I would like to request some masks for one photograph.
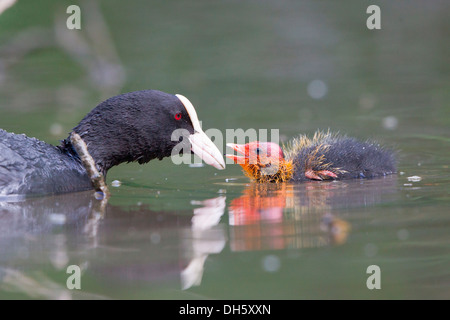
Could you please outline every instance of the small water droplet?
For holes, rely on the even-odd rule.
[[[104,197],[104,193],[100,191],[96,191],[94,194],[95,199],[98,200],[102,200]]]
[[[121,186],[121,181],[117,180],[115,180],[111,182],[111,186],[113,187],[117,187]]]
[[[423,179],[419,176],[409,176],[411,177],[407,177],[407,180],[411,182],[417,182],[422,180]]]

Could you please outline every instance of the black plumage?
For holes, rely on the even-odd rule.
[[[131,162],[136,161],[141,164],[146,163],[153,159],[162,159],[171,155],[172,148],[180,142],[171,140],[172,132],[178,129],[184,129],[193,134],[194,130],[188,114],[180,100],[174,95],[155,90],[147,90],[128,93],[110,98],[101,103],[83,118],[73,131],[79,134],[89,147],[89,152],[104,176],[110,168],[123,162]],[[69,137],[60,144],[59,148],[64,152],[73,153]],[[181,113],[181,120],[177,121],[173,118],[177,113]]]
[[[170,156],[174,147],[182,142],[189,147],[192,142],[192,152],[198,153],[201,158],[206,155],[206,162],[222,170],[225,165],[221,154],[200,128],[195,110],[191,103],[183,96],[170,94],[155,90],[144,90],[127,93],[113,97],[101,103],[85,116],[73,130],[84,140],[99,172],[105,176],[110,168],[124,162],[136,161],[142,164],[154,159],[160,159]],[[60,146],[54,146],[27,136],[10,133],[0,129],[0,196],[12,195],[61,193],[87,190],[92,188],[91,182],[69,137],[61,142]],[[176,140],[172,135],[176,130],[180,130]]]
[[[31,194],[60,193],[87,190],[92,188],[90,180],[87,175],[84,168],[76,155],[71,152],[64,152],[59,148],[34,138],[30,138],[22,134],[18,134],[10,133],[0,129],[0,196],[16,194]]]
[[[292,179],[292,181],[302,181],[311,179],[304,175],[309,170],[316,172],[327,170],[333,172],[337,175],[336,179],[372,178],[391,174],[396,172],[396,160],[393,152],[389,150],[377,143],[368,141],[363,142],[351,137],[341,136],[334,134],[326,133],[321,133],[300,148],[300,146],[294,147],[294,150],[287,151],[287,159],[292,161],[294,169]],[[296,139],[301,142],[302,137]],[[295,146],[295,138],[293,144]]]

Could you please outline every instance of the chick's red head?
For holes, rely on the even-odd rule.
[[[264,181],[279,180],[276,176],[281,172],[286,165],[286,162],[284,158],[284,154],[281,148],[278,144],[270,142],[263,142],[256,141],[245,144],[234,144],[230,143],[226,145],[242,155],[231,155],[227,154],[226,156],[234,161],[234,163],[241,165],[247,176],[261,182]]]

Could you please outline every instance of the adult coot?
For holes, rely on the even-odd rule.
[[[142,164],[156,158],[161,159],[171,155],[173,148],[183,142],[188,141],[192,151],[207,163],[219,169],[224,169],[225,165],[222,154],[202,130],[193,105],[183,96],[170,94],[155,90],[145,90],[122,94],[111,98],[101,103],[85,116],[73,130],[84,140],[99,172],[105,176],[110,168],[121,163],[136,161]],[[91,181],[69,137],[61,142],[60,146],[54,146],[27,136],[10,133],[0,129],[0,196],[9,195],[62,193],[93,189]]]
[[[365,178],[372,178],[396,173],[396,160],[393,152],[373,142],[362,142],[350,137],[342,136],[328,132],[319,132],[312,138],[302,135],[293,139],[283,150],[277,143],[255,141],[244,145],[232,144],[226,145],[245,156],[225,155],[242,166],[245,174],[249,177],[259,182],[273,182],[319,180]]]

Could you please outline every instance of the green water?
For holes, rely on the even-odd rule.
[[[450,42],[450,4],[444,1],[375,2],[381,7],[381,30],[367,30],[367,3],[356,1],[258,1],[130,1],[78,1],[82,11],[81,30],[66,30],[68,1],[21,1],[0,15],[0,128],[57,144],[86,113],[104,99],[118,93],[151,88],[186,95],[195,106],[204,129],[216,128],[225,134],[226,129],[278,129],[283,142],[300,133],[312,134],[317,129],[329,129],[364,139],[374,139],[398,151],[399,174],[384,179],[260,186],[250,183],[237,165],[229,164],[223,172],[207,166],[174,165],[169,158],[144,165],[124,164],[110,170],[107,179],[113,196],[103,204],[89,192],[0,203],[0,299],[315,299],[450,299]],[[81,267],[81,289],[69,290],[66,285],[69,264]],[[379,265],[381,289],[367,289],[368,266]],[[117,187],[110,186],[115,179],[122,183]]]

